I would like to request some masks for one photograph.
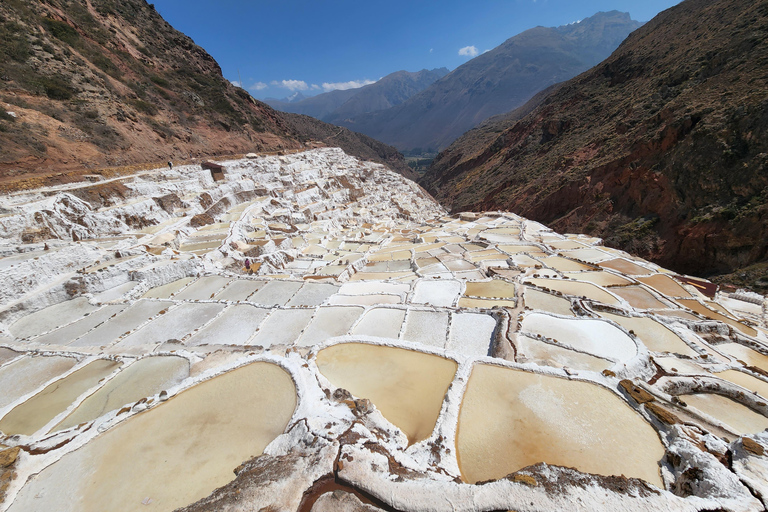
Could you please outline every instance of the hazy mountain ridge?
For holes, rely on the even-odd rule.
[[[516,35],[495,48],[472,59],[400,105],[387,110],[360,116],[338,123],[404,150],[416,148],[443,148],[462,134],[489,117],[509,111],[520,106],[539,91],[553,84],[570,78],[588,69],[610,54],[629,33],[642,24],[629,18],[629,14],[613,11],[606,13],[599,13],[578,23],[555,28],[536,27]]]
[[[727,272],[766,258],[768,234],[767,118],[768,104],[768,3],[688,0],[662,13],[632,35],[603,63],[557,88],[521,119],[502,119],[466,134],[438,156],[422,183],[452,209],[509,209],[564,230],[588,232],[605,238],[608,242],[683,272],[700,273]]]

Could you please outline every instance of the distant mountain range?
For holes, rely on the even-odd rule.
[[[325,119],[393,145],[402,151],[417,148],[444,148],[460,135],[491,116],[507,112],[520,106],[539,91],[555,83],[571,78],[595,65],[610,55],[628,34],[643,24],[630,18],[629,14],[613,11],[605,13],[598,13],[577,23],[555,28],[536,27],[516,35],[495,48],[467,62],[406,101],[391,108],[353,117]]]
[[[448,73],[447,68],[438,68],[431,70],[424,69],[417,72],[399,71],[392,73],[369,85],[353,89],[331,91],[310,97],[305,97],[299,92],[282,100],[268,98],[263,101],[279,111],[308,115],[333,124],[338,124],[339,121],[375,111],[387,109],[400,104],[415,94],[423,90]]]
[[[687,0],[661,13],[630,35],[608,59],[585,73],[538,96],[518,110],[492,120],[462,136],[437,157],[421,183],[452,211],[505,209],[542,222],[559,231],[584,232],[606,238],[606,242],[681,272],[707,275],[731,272],[759,262],[761,272],[736,272],[729,280],[768,292],[768,69],[768,4],[749,0]]]

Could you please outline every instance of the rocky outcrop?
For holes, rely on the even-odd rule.
[[[604,62],[528,106],[526,115],[501,118],[467,134],[438,156],[421,183],[453,210],[509,209],[562,230],[585,232],[604,237],[607,243],[637,253],[678,271],[701,275],[728,272],[765,259],[768,253],[768,179],[766,175],[768,86],[765,74],[768,51],[768,9],[764,3],[688,0],[662,13],[634,33]]]

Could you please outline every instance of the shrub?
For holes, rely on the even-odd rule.
[[[75,29],[66,23],[61,21],[48,18],[44,18],[43,22],[49,33],[58,39],[72,46],[76,44],[79,40],[79,34]]]

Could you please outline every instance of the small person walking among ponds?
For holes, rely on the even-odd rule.
[[[172,161],[168,161],[168,165],[169,169],[171,169],[172,171],[173,165]]]

